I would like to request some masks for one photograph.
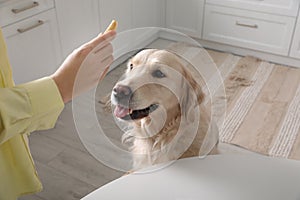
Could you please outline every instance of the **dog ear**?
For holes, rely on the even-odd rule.
[[[201,87],[196,81],[190,73],[189,73],[185,70],[183,70],[183,74],[182,74],[185,80],[183,80],[183,90],[181,102],[182,109],[181,109],[183,113],[182,114],[186,119],[190,121],[194,119],[194,115],[192,114],[196,106],[201,104],[204,100],[204,94],[202,91]]]
[[[186,80],[190,85],[191,88],[192,86],[193,91],[195,94],[196,95],[198,104],[200,105],[204,100],[205,95],[204,94],[201,88],[201,87],[193,77],[192,75],[185,70],[183,71],[183,75]]]

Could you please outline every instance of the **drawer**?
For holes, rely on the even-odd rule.
[[[15,0],[9,0],[11,1],[7,1],[0,4],[0,26],[5,26],[13,23],[23,19],[41,12],[50,9],[54,7],[54,3],[53,0],[21,0],[23,1]]]
[[[298,12],[299,4],[299,0],[206,0],[207,4],[221,5],[223,6],[236,8],[249,10],[268,13],[272,14],[276,14],[296,17]]]
[[[295,20],[293,17],[279,16],[249,11],[217,6],[207,5],[206,4],[203,37],[204,39],[236,46],[283,55],[288,55],[289,48],[294,28]]]
[[[57,68],[61,62],[61,49],[57,24],[56,14],[55,9],[51,9],[46,11],[5,27],[2,30],[6,41],[8,54],[14,77],[15,83],[18,84],[26,82],[45,76],[52,74]]]

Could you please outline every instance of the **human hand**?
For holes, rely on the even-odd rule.
[[[61,94],[64,103],[66,103],[72,99],[73,97],[94,87],[104,77],[113,61],[113,55],[112,57],[113,50],[112,46],[110,42],[115,38],[116,32],[114,31],[110,31],[100,34],[95,38],[76,49],[70,54],[59,68],[51,77],[55,82]],[[76,90],[73,89],[76,83]]]

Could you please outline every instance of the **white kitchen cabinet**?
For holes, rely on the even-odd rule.
[[[164,20],[163,16],[164,12],[164,0],[121,0],[123,1],[117,0],[99,0],[99,8],[101,23],[101,30],[104,30],[111,21],[113,19],[117,20],[119,25],[118,28],[118,32],[128,30],[133,28],[148,27],[160,27],[164,25]]]
[[[205,10],[205,20],[204,25],[203,38],[210,41],[218,42],[230,45],[235,45],[241,47],[287,56],[289,49],[293,32],[293,27],[295,23],[295,18],[291,17],[274,15],[250,11],[213,5],[206,5]]]
[[[55,0],[55,3],[57,15],[60,34],[62,46],[63,54],[64,58],[65,57],[70,54],[73,50],[94,37],[99,33],[100,29],[100,22],[98,10],[98,0]]]
[[[3,33],[7,44],[8,54],[12,69],[14,79],[17,84],[29,81],[49,75],[55,71],[61,62],[61,51],[55,11],[54,9],[50,9],[50,10],[23,20],[19,22],[3,27]]]
[[[133,5],[132,8],[132,23],[134,28],[145,27],[160,27],[164,25],[163,15],[164,9],[164,5],[165,5],[163,0],[132,0]]]
[[[99,0],[99,8],[101,24],[101,29],[103,32],[110,23],[112,19],[114,19],[118,21],[118,32],[124,31],[132,28],[132,0]]]
[[[294,34],[294,37],[292,41],[291,47],[290,56],[294,58],[300,59],[300,17],[298,17],[296,26]]]
[[[189,35],[197,38],[201,38],[202,28],[203,17],[204,7],[204,0],[166,0],[166,24],[167,28],[174,29]]]
[[[206,4],[220,5],[220,6],[236,8],[240,9],[251,10],[253,11],[266,13],[280,15],[294,17],[296,17],[298,13],[299,4],[299,0],[206,0]]]
[[[105,30],[113,18],[118,21],[118,29],[117,27],[118,37],[113,42],[114,51],[114,55],[115,59],[117,59],[130,51],[135,48],[139,48],[141,45],[145,45],[153,41],[153,35],[155,35],[155,30],[151,29],[143,30],[145,29],[137,29],[135,28],[150,27],[160,27],[164,25],[163,15],[164,11],[164,0],[121,0],[99,0],[99,8],[101,24],[101,30]],[[127,32],[133,29],[135,30],[132,32]]]
[[[23,1],[17,0],[5,0],[7,1],[1,3],[0,8],[0,24],[2,27],[16,22],[23,19],[42,12],[52,8],[54,8],[54,4],[53,0],[21,0]]]

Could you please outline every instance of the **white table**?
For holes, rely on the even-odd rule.
[[[116,200],[120,199],[129,200],[155,200],[159,199],[166,200],[248,200],[300,200],[300,162],[296,161],[259,156],[246,155],[216,155],[214,156],[209,156],[205,159],[191,158],[180,160],[165,168],[152,173],[142,174],[133,174],[122,177],[96,190],[82,199],[85,200],[104,200],[109,199]]]

